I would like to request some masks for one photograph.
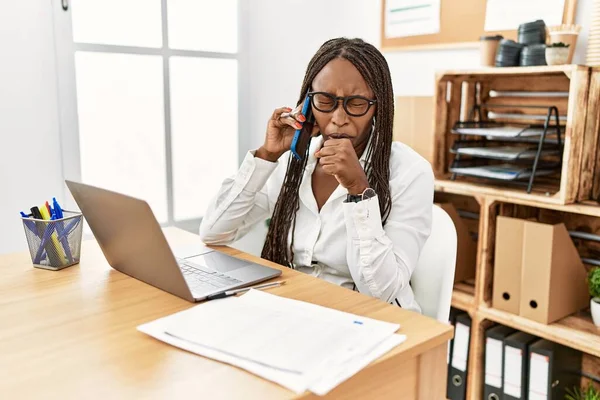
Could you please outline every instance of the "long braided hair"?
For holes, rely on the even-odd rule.
[[[351,62],[360,73],[373,92],[377,101],[374,128],[371,134],[371,143],[366,155],[365,171],[371,188],[375,190],[378,196],[382,220],[384,225],[391,210],[391,198],[389,186],[389,163],[391,151],[394,105],[391,77],[387,62],[381,53],[373,46],[360,39],[337,38],[326,41],[309,62],[301,89],[298,104],[303,102],[315,77],[327,63],[336,58],[343,58]],[[299,190],[309,153],[308,144],[302,161],[290,156],[285,178],[274,209],[265,243],[262,252],[262,258],[293,268],[293,248],[296,223],[296,214],[299,208]],[[291,240],[288,247],[288,239],[291,229]]]

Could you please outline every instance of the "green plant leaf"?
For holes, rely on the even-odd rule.
[[[584,400],[600,400],[600,393],[599,391],[595,389],[595,387],[590,384],[587,388],[585,392],[585,395]]]
[[[553,48],[567,48],[571,45],[561,42],[557,42],[549,45],[546,47]]]
[[[580,388],[576,387],[571,388],[573,389],[567,388],[566,389],[566,394],[564,398],[564,400],[584,400],[583,393]]]
[[[592,269],[591,269],[589,273],[587,278],[589,290],[589,294],[593,297],[600,297],[600,267],[596,267]]]
[[[592,385],[590,384],[584,389],[577,387],[570,388],[566,388],[566,394],[563,400],[600,400],[600,392]]]

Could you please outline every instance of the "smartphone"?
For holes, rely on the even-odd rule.
[[[306,153],[306,149],[311,137],[312,131],[314,124],[314,119],[312,115],[312,109],[311,104],[310,97],[307,96],[303,104],[301,113],[305,116],[306,119],[301,129],[296,129],[291,145],[291,152],[294,157],[298,160],[302,160],[303,155]]]

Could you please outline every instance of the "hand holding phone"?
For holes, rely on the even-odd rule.
[[[275,109],[268,123],[264,143],[255,153],[255,157],[274,162],[278,160],[284,153],[291,150],[297,154],[292,156],[301,159],[303,154],[305,154],[306,148],[315,125],[312,116],[312,110],[310,106],[310,99],[297,106],[295,110],[288,107],[283,107]],[[295,145],[291,145],[295,137]]]
[[[291,153],[297,160],[301,160],[306,151],[306,149],[311,137],[314,124],[314,119],[312,115],[312,111],[310,98],[308,95],[304,101],[301,113],[305,116],[306,120],[302,125],[302,128],[296,130],[291,144]]]

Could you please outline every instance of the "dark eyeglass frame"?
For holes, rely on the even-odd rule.
[[[311,99],[311,103],[314,108],[319,111],[325,113],[330,113],[336,110],[341,99],[342,105],[344,110],[348,115],[356,117],[364,116],[377,101],[378,100],[367,98],[363,96],[356,95],[343,97],[339,96],[335,96],[329,93],[325,92],[308,92],[307,96]],[[367,106],[366,110],[362,113],[357,114],[349,111],[347,106],[348,102],[355,99],[359,99],[367,101]],[[322,109],[318,107],[315,103],[315,95],[324,95],[333,100],[333,104],[331,109]]]

